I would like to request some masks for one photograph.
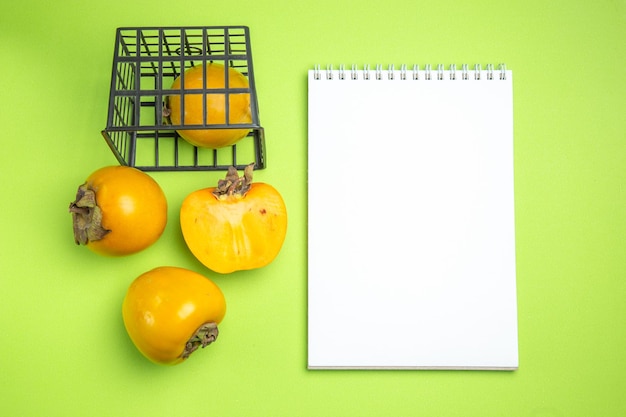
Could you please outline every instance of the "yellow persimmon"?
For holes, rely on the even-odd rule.
[[[181,363],[200,347],[204,348],[217,339],[218,331],[217,325],[222,321],[226,312],[225,298],[219,287],[212,281],[200,274],[193,271],[177,267],[163,266],[151,270],[137,277],[128,288],[122,307],[122,314],[125,327],[130,338],[139,351],[148,359],[158,364],[173,365]]]
[[[249,92],[224,92],[226,75],[228,72],[228,89],[249,89],[248,79],[236,69],[216,63],[206,63],[204,72],[203,65],[197,65],[186,70],[183,77],[177,77],[170,88],[174,90],[181,89],[181,79],[185,78],[181,94],[172,94],[168,96],[167,112],[173,125],[198,126],[244,124],[252,123]],[[178,134],[184,139],[195,146],[211,148],[219,148],[234,144],[250,132],[249,128],[212,128],[208,129],[177,129]],[[202,90],[202,92],[185,92],[185,90]],[[210,91],[213,89],[222,89],[222,92]],[[184,110],[181,104],[184,95]]]
[[[202,189],[189,194],[183,202],[180,212],[180,223],[185,242],[195,257],[208,268],[216,272],[224,274],[242,270],[256,269],[267,265],[275,259],[279,252],[285,239],[287,228],[287,213],[284,201],[279,192],[271,185],[259,182],[252,182],[252,173],[253,165],[249,165],[244,172],[244,176],[239,178],[236,169],[231,167],[225,179],[220,181],[216,187]]]
[[[164,231],[167,220],[167,203],[165,195],[158,183],[150,176],[136,168],[125,166],[107,166],[94,171],[78,189],[75,201],[70,204],[69,210],[73,215],[74,238],[76,243],[84,245],[94,252],[102,255],[117,256],[129,255],[145,249],[157,241]]]

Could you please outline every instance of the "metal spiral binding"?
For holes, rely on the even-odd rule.
[[[320,65],[318,64],[317,63],[314,67],[314,74],[313,76],[315,80],[319,80],[320,78]]]
[[[345,65],[341,64],[336,72],[330,63],[323,72],[319,64],[314,66],[313,77],[316,80],[320,80],[324,71],[326,80],[333,80],[336,74],[338,80],[358,80],[361,73],[363,80],[395,80],[399,71],[399,80],[420,80],[422,74],[424,80],[428,81],[433,80],[469,80],[472,72],[474,80],[507,80],[507,72],[506,65],[502,62],[496,69],[493,64],[487,64],[483,69],[480,64],[475,64],[470,71],[468,64],[462,64],[460,70],[457,70],[456,64],[451,64],[447,70],[443,64],[438,64],[435,68],[430,64],[425,64],[421,70],[419,64],[414,64],[409,71],[406,64],[402,64],[398,72],[393,64],[389,64],[385,72],[382,64],[376,64],[372,72],[369,64],[365,64],[361,70],[358,69],[356,64],[352,64],[350,70],[346,70]],[[406,73],[411,72],[411,77]]]

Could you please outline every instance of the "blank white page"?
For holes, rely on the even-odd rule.
[[[365,77],[365,70],[345,71],[342,78],[339,70],[310,70],[308,76],[308,368],[313,369],[518,369],[518,354],[514,211],[512,71],[496,69],[491,78],[488,71],[467,71],[467,79],[449,70],[432,72],[429,80],[425,70],[403,72],[391,69]]]

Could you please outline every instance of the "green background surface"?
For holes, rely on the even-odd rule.
[[[0,20],[0,171],[2,178],[0,264],[0,415],[7,416],[392,416],[626,416],[626,228],[626,4],[625,0],[567,1],[326,1],[244,0],[237,2],[183,1],[77,1],[49,2],[26,0],[4,4]],[[306,140],[306,71],[316,64],[497,64],[504,61],[514,74],[516,206],[520,369],[514,372],[446,371],[306,371]],[[105,124],[115,30],[119,26],[186,26],[245,25],[250,27],[261,118],[267,137],[268,165],[255,179],[272,183],[283,195],[289,210],[290,230],[278,259],[262,270],[218,276],[203,268],[185,248],[177,221],[180,203],[189,192],[213,184],[221,173],[154,173],[168,197],[170,221],[161,239],[148,250],[127,258],[107,259],[74,245],[67,207],[80,183],[96,168],[117,163],[99,133]],[[128,284],[138,275],[158,265],[182,266],[203,273],[220,285],[229,302],[219,341],[177,367],[159,367],[143,359],[127,337],[119,310]],[[365,166],[364,178],[385,173]]]

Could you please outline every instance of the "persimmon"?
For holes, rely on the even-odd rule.
[[[87,177],[86,181],[78,187],[75,201],[70,204],[69,210],[72,214],[75,243],[86,247],[96,253],[111,256],[121,256],[133,254],[145,249],[157,241],[164,231],[167,220],[167,201],[164,193],[159,185],[152,177],[136,168],[125,166],[107,166],[97,170]]]
[[[228,86],[226,90],[233,89],[249,89],[248,79],[236,69],[214,62],[205,64],[205,71],[202,65],[196,65],[186,70],[183,77],[177,77],[170,88],[174,90],[180,89],[183,82],[181,94],[172,94],[168,96],[166,114],[169,114],[170,120],[173,125],[199,125],[250,124],[252,120],[251,113],[249,92],[232,92],[224,93],[226,74],[228,74]],[[183,139],[196,146],[216,149],[234,144],[250,132],[250,128],[211,128],[209,129],[177,129],[178,133]],[[184,110],[181,104],[181,96],[184,96]],[[203,93],[199,90],[204,90],[207,94],[203,101]],[[185,92],[185,90],[198,90],[198,92]],[[210,90],[222,88],[221,92]],[[204,83],[206,79],[206,91]]]
[[[259,182],[252,182],[253,163],[245,168],[243,177],[239,177],[236,169],[232,166],[224,179],[219,181],[217,187],[210,187],[192,192],[183,201],[180,212],[180,221],[183,237],[192,254],[204,265],[215,272],[225,274],[237,271],[260,268],[272,262],[280,251],[286,236],[287,226],[287,210],[281,194],[270,184]]]
[[[181,267],[161,266],[142,274],[130,284],[122,305],[122,314],[125,327],[130,338],[139,351],[147,358],[156,364],[175,365],[184,361],[199,348],[203,348],[214,342],[218,336],[218,326],[226,314],[226,302],[223,293],[215,283],[199,273]]]

